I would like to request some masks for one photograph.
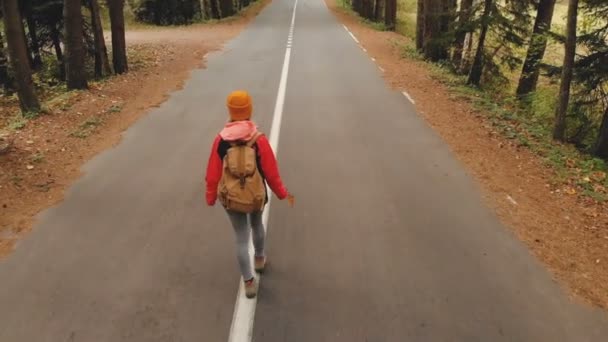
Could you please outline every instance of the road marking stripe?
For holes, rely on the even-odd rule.
[[[257,299],[249,299],[245,298],[244,283],[241,277],[231,326],[228,341],[231,342],[250,342],[252,338],[253,329]],[[286,87],[291,54],[291,44],[288,44],[285,54],[273,117],[269,140],[271,146],[275,153],[278,154],[278,143],[286,91]],[[267,229],[269,214],[271,197],[270,197],[263,213],[262,220],[265,228]],[[298,0],[295,0],[290,27],[289,36],[291,37],[293,33]],[[253,255],[253,246],[250,242],[249,251],[250,255]]]
[[[374,62],[377,60],[373,57],[371,57],[371,60]]]
[[[356,38],[352,32],[348,31],[349,34],[356,43],[359,44],[359,42],[357,38]]]
[[[415,102],[411,96],[405,91],[402,91],[402,94],[413,104],[415,104]]]
[[[361,48],[364,52],[368,52],[367,51],[362,45]]]
[[[344,29],[347,31],[354,41],[358,44],[360,43],[359,41],[354,34],[350,31],[346,25],[343,25]]]
[[[508,201],[512,203],[514,205],[518,205],[518,203],[509,195],[506,196],[506,197]]]
[[[384,69],[380,66],[378,66],[379,70],[384,73],[385,71],[385,69]]]

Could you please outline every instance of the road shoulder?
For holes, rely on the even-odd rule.
[[[522,147],[496,133],[489,122],[466,101],[458,98],[444,85],[433,77],[429,67],[426,63],[405,57],[400,45],[409,38],[390,32],[380,32],[366,25],[339,6],[336,0],[326,0],[327,5],[334,14],[352,33],[366,52],[378,65],[384,73],[385,80],[389,86],[403,92],[415,102],[418,114],[438,133],[481,186],[486,204],[493,209],[503,223],[513,231],[530,249],[575,296],[602,308],[608,308],[608,205],[592,203],[580,197],[570,195],[553,187],[554,171],[543,164],[539,157]]]
[[[135,29],[127,31],[127,41],[131,63],[129,73],[104,80],[90,82],[90,91],[70,92],[57,97],[47,104],[50,113],[18,124],[23,127],[8,129],[0,135],[12,144],[8,152],[0,154],[0,258],[9,255],[20,239],[31,230],[38,213],[61,202],[65,191],[75,180],[82,176],[81,167],[99,153],[118,144],[124,131],[153,109],[165,101],[171,92],[179,90],[190,76],[192,70],[205,67],[205,56],[211,52],[221,50],[224,44],[236,36],[260,13],[271,0],[260,0],[238,15],[215,23],[193,25],[185,27]],[[0,109],[0,118],[9,117],[17,108],[8,106]]]

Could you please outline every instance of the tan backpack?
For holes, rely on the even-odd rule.
[[[250,141],[243,143],[230,143],[231,147],[228,149],[223,161],[223,172],[218,187],[218,195],[220,201],[226,209],[233,211],[244,213],[249,213],[260,211],[264,208],[266,195],[266,190],[264,181],[258,169],[256,151],[253,146],[262,133],[257,132]]]

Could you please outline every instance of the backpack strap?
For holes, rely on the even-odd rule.
[[[260,132],[256,132],[253,137],[253,138],[248,141],[246,145],[248,147],[253,147],[253,146],[257,141],[257,140],[264,134]]]

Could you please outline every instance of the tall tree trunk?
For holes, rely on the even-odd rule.
[[[425,24],[424,20],[425,16],[424,8],[424,4],[426,0],[417,0],[417,9],[416,32],[416,48],[418,51],[422,51],[424,44],[424,30]]]
[[[5,53],[3,34],[4,33],[0,32],[0,83],[2,86],[5,94],[9,94],[11,89],[11,81],[10,76],[8,72],[8,59]]]
[[[66,57],[66,81],[68,89],[87,89],[87,83],[85,65],[85,52],[83,32],[83,18],[81,10],[81,0],[64,0],[64,30]]]
[[[25,28],[22,25],[22,33],[24,42],[26,42],[26,50],[27,60],[30,66],[30,69],[33,69],[35,65],[34,62],[34,60],[32,54],[30,45],[27,43],[29,42],[28,37],[27,37]]]
[[[368,0],[360,0],[360,5],[358,13],[360,16],[365,17],[364,15],[366,10]]]
[[[385,25],[387,30],[391,31],[395,31],[396,27],[397,2],[397,0],[386,0],[385,7]]]
[[[115,74],[122,74],[128,72],[128,65],[126,49],[125,27],[124,14],[124,0],[106,0],[109,8],[111,25],[112,39],[113,65]]]
[[[205,0],[199,0],[200,2],[200,12],[201,20],[205,20],[208,19],[207,9],[207,5]]]
[[[447,46],[444,42],[443,35],[444,26],[443,17],[444,7],[443,5],[445,0],[425,0],[424,7],[424,11],[423,52],[426,59],[433,61],[438,61],[447,58],[448,54]]]
[[[375,21],[378,22],[382,22],[383,18],[384,6],[385,0],[376,0],[375,4],[374,13]]]
[[[89,0],[89,6],[94,35],[95,53],[95,77],[103,77],[111,74],[111,70],[104,38],[102,25],[100,17],[100,12],[99,5],[97,0]]]
[[[65,71],[65,63],[61,45],[60,34],[58,27],[53,27],[51,31],[51,37],[55,51],[56,56],[58,63],[58,73],[60,81],[65,81],[66,76]]]
[[[458,23],[460,27],[456,34],[454,45],[454,49],[452,59],[452,63],[458,70],[462,70],[461,68],[465,44],[465,41],[468,31],[461,27],[468,22],[471,18],[473,4],[473,0],[462,0],[460,9],[458,17]]]
[[[363,0],[352,0],[352,2],[351,6],[354,12],[355,11],[356,13],[360,13],[361,11],[362,6],[361,5]]]
[[[370,20],[374,20],[375,16],[375,5],[374,0],[365,0],[365,9],[364,16],[365,18]]]
[[[363,0],[363,10],[361,14],[362,17],[366,19],[373,19],[374,17],[374,0]]]
[[[210,4],[210,12],[213,19],[221,19],[221,16],[219,2],[221,0],[208,0]]]
[[[485,0],[484,9],[482,17],[481,31],[480,34],[477,49],[473,63],[469,75],[467,83],[472,85],[479,86],[480,85],[481,77],[483,72],[484,62],[484,57],[485,41],[487,33],[489,26],[489,22],[491,15],[493,3],[493,0]]]
[[[42,61],[40,51],[40,47],[37,35],[37,27],[36,22],[34,18],[31,0],[23,1],[24,9],[24,13],[28,29],[28,32],[31,44],[30,47],[33,54],[32,65],[33,69],[39,69],[42,65]]]
[[[607,104],[604,112],[602,121],[596,142],[594,152],[595,155],[608,161],[608,106]]]
[[[553,134],[553,138],[557,140],[564,141],[566,128],[566,116],[568,108],[570,93],[570,87],[573,74],[573,70],[576,48],[576,31],[578,8],[579,0],[569,0],[567,17],[566,36],[565,50],[558,102],[556,110]]]
[[[440,30],[443,35],[447,34],[450,30],[454,23],[455,17],[456,19],[455,13],[457,8],[457,4],[456,0],[441,0],[441,9],[440,16],[441,28]]]
[[[40,109],[40,104],[36,95],[32,78],[30,66],[27,55],[27,45],[24,39],[24,30],[23,25],[19,11],[17,0],[2,0],[2,12],[4,15],[4,28],[7,39],[10,62],[15,75],[21,110],[24,112],[38,112]]]
[[[372,21],[375,21],[376,19],[376,0],[369,0],[369,14],[368,19]]]
[[[462,73],[466,73],[466,71],[470,70],[472,58],[471,59],[473,49],[474,37],[474,32],[470,32],[466,35],[465,42],[465,46],[462,57],[462,60],[460,64],[460,72]]]
[[[232,16],[235,14],[234,4],[232,0],[219,0],[220,2],[221,15],[223,19],[224,18]]]
[[[516,94],[521,97],[535,91],[540,72],[540,66],[546,49],[547,41],[547,34],[550,29],[556,0],[540,0],[534,26],[532,35],[526,57],[520,77]]]

